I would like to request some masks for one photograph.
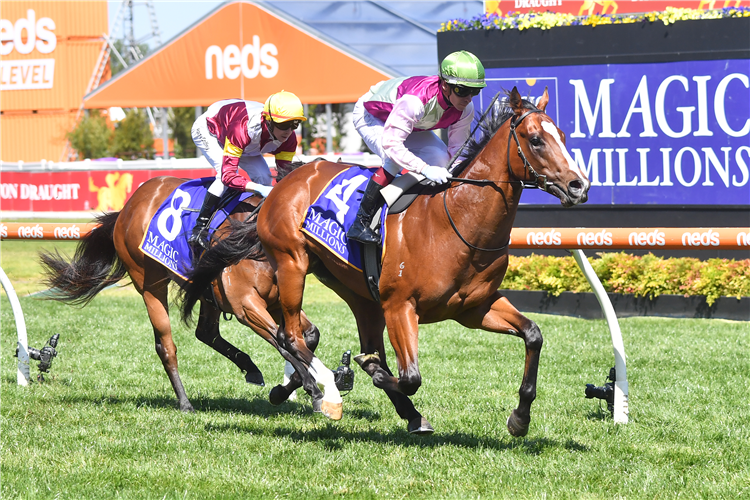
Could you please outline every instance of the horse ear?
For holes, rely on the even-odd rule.
[[[513,109],[516,114],[520,114],[523,110],[522,105],[522,98],[515,85],[512,90],[508,94],[508,100],[509,106]]]
[[[549,96],[547,87],[546,86],[543,94],[539,100],[538,105],[537,103],[537,108],[543,111],[545,111],[545,109],[549,101]]]

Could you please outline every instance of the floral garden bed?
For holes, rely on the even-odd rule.
[[[622,253],[603,253],[589,260],[608,294],[618,316],[657,316],[719,318],[750,321],[750,260],[711,259],[704,261],[692,258],[662,258],[650,254],[640,257]],[[561,257],[533,255],[526,257],[511,256],[502,289],[512,303],[522,311],[569,315],[590,318],[602,318],[601,309],[585,277],[572,257]]]

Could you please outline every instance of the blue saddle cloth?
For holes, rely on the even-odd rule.
[[[363,270],[362,249],[362,243],[347,240],[346,233],[354,222],[366,185],[377,169],[370,169],[360,166],[352,166],[334,177],[320,194],[313,204],[309,207],[300,229],[305,233],[323,245],[339,258],[359,271]],[[385,217],[388,211],[385,204],[381,214],[381,247],[385,237]]]
[[[145,254],[159,262],[177,275],[184,279],[192,269],[191,248],[187,241],[198,217],[208,187],[214,180],[213,176],[188,181],[182,184],[164,201],[151,220],[139,247]],[[225,221],[227,217],[238,204],[252,195],[251,193],[243,193],[215,212],[211,221],[209,231],[209,236]]]

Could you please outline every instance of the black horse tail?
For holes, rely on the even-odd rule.
[[[234,265],[245,259],[264,260],[265,256],[257,232],[257,223],[255,217],[251,220],[246,222],[229,219],[231,230],[230,234],[213,245],[203,254],[187,277],[188,281],[182,285],[179,297],[181,304],[181,315],[183,322],[189,323],[191,319],[192,309],[202,295],[221,274],[224,268]]]
[[[39,256],[43,267],[44,278],[43,282],[52,289],[47,298],[72,304],[85,306],[103,289],[120,281],[127,274],[124,264],[117,254],[113,240],[113,230],[120,212],[113,212],[98,216],[95,220],[100,225],[82,238],[75,251],[74,257],[70,261],[56,250],[52,252],[42,251]]]

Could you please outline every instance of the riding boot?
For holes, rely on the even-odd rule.
[[[371,243],[378,244],[380,240],[379,234],[370,227],[374,215],[378,208],[383,203],[380,194],[381,185],[370,179],[364,192],[359,209],[354,222],[346,234],[347,238],[364,243]]]
[[[197,249],[198,246],[208,249],[208,230],[207,232],[208,225],[213,214],[220,199],[221,198],[207,191],[191,236],[188,241],[191,246],[192,247]]]

